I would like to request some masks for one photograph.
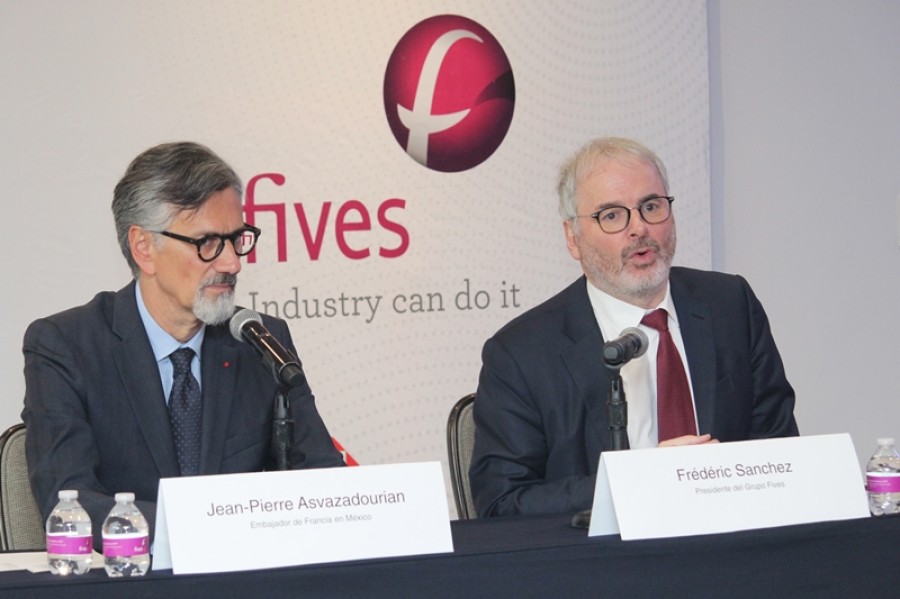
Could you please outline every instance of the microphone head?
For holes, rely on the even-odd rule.
[[[646,334],[641,330],[635,327],[630,327],[623,330],[617,339],[605,343],[602,349],[602,358],[606,366],[612,368],[619,368],[623,366],[632,359],[642,356],[646,351],[649,344],[649,340]]]
[[[634,337],[635,349],[632,358],[637,358],[643,355],[647,351],[649,344],[649,339],[644,331],[636,327],[628,327],[622,331],[621,335],[624,336],[628,335]]]
[[[245,324],[249,322],[257,322],[261,324],[262,320],[260,314],[252,310],[244,308],[239,310],[231,317],[229,325],[230,331],[234,338],[240,341],[244,341],[242,334],[242,330]]]

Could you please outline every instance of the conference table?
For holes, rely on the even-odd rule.
[[[152,571],[142,578],[109,579],[100,566],[82,577],[61,577],[24,571],[0,572],[0,598],[164,598],[339,598],[343,597],[436,598],[484,597],[501,598],[537,597],[554,599],[612,597],[622,598],[711,597],[736,598],[811,597],[900,597],[900,516],[848,520],[717,534],[663,539],[622,541],[618,535],[589,537],[586,530],[570,527],[570,515],[548,515],[460,521],[450,523],[455,550],[451,553],[203,575],[173,575],[171,571]]]

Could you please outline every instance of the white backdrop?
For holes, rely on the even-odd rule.
[[[445,422],[454,401],[475,388],[483,340],[506,321],[556,292],[581,272],[566,252],[552,188],[559,163],[591,136],[614,134],[636,137],[659,152],[669,169],[679,228],[678,263],[705,268],[710,266],[709,167],[709,103],[706,6],[704,1],[618,0],[567,2],[474,1],[315,2],[164,0],[154,2],[7,0],[0,1],[0,139],[0,173],[6,183],[7,250],[0,316],[0,362],[9,391],[0,404],[0,426],[18,421],[23,391],[21,338],[30,320],[89,300],[96,291],[123,287],[130,276],[116,244],[109,206],[114,185],[134,155],[159,142],[188,139],[207,144],[235,167],[245,182],[266,173],[284,176],[283,186],[262,178],[254,189],[254,203],[284,206],[287,260],[278,262],[275,212],[256,212],[256,224],[264,229],[255,263],[245,265],[238,288],[239,303],[287,318],[328,428],[361,464],[446,459]],[[404,153],[388,128],[382,96],[386,64],[399,39],[419,21],[440,14],[465,15],[490,31],[505,51],[515,78],[515,109],[504,143],[482,164],[457,174],[427,170]],[[334,222],[337,210],[353,201],[371,214],[373,230],[348,233],[349,245],[372,250],[368,258],[350,259],[340,251]],[[381,258],[377,248],[398,246],[397,231],[378,227],[376,212],[389,199],[403,200],[386,214],[408,234],[408,246],[399,257]],[[318,258],[310,258],[297,217],[297,204],[314,228],[329,204]],[[338,313],[309,317],[304,308],[331,299]],[[378,298],[378,310],[362,299],[355,315],[347,298]]]

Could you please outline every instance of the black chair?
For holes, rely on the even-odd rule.
[[[25,441],[26,427],[22,422],[9,427],[0,437],[0,551],[45,550],[45,532],[43,520],[32,493],[25,455]]]
[[[449,414],[447,431],[449,464],[452,486],[459,519],[472,519],[477,517],[470,486],[469,471],[474,444],[476,427],[473,416],[475,394],[469,394],[457,401]]]

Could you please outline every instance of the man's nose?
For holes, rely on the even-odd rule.
[[[626,228],[627,235],[640,237],[646,234],[648,225],[641,214],[640,207],[630,208],[630,216],[628,225]]]
[[[240,258],[237,254],[232,243],[226,242],[220,254],[214,261],[215,267],[217,272],[236,274],[240,272],[242,266]]]

